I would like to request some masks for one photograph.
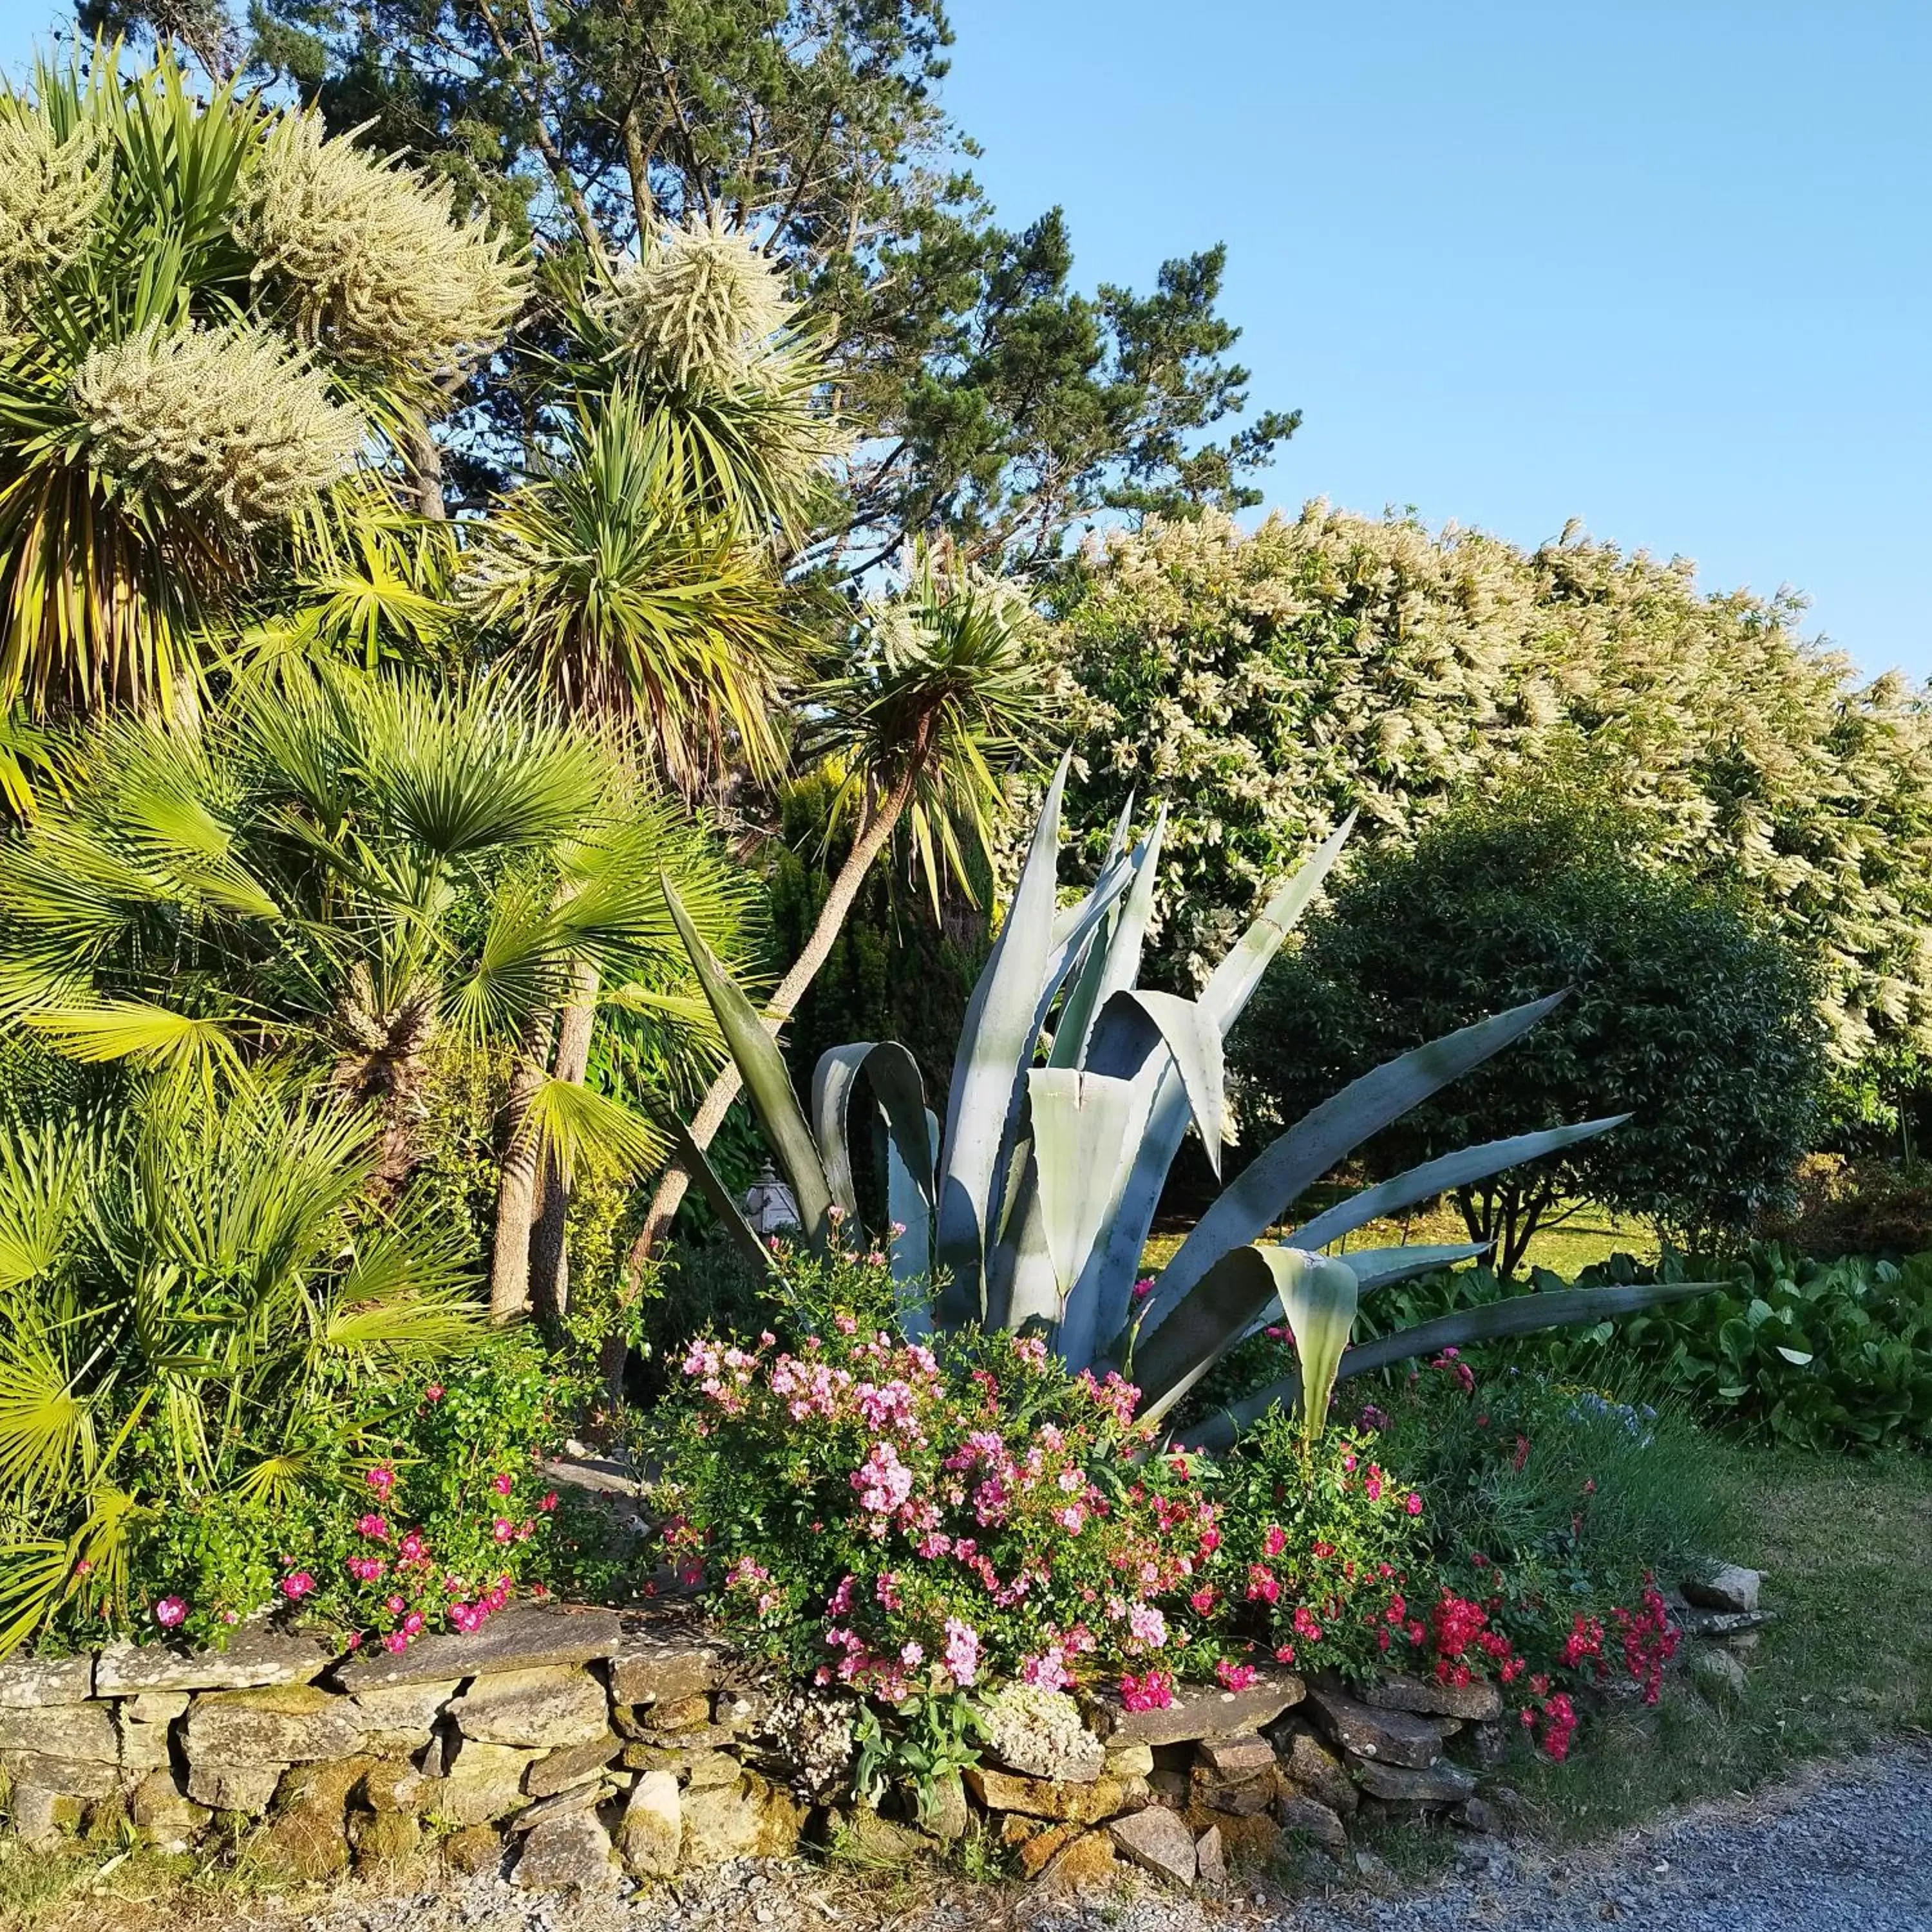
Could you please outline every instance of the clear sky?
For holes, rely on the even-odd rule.
[[[1696,559],[1707,585],[1798,587],[1814,602],[1808,623],[1864,665],[1932,677],[1932,0],[950,0],[958,38],[947,102],[986,149],[979,174],[1014,224],[1057,202],[1069,211],[1081,278],[1148,284],[1162,256],[1222,239],[1231,248],[1227,302],[1260,404],[1304,408],[1306,424],[1265,478],[1271,501],[1291,508],[1313,494],[1370,513],[1394,505],[1534,543],[1576,515],[1600,537]],[[36,37],[71,11],[58,0],[0,0],[0,66],[18,74]]]
[[[950,0],[958,40],[946,99],[986,151],[977,172],[1012,223],[1058,202],[1069,212],[1081,278],[1148,284],[1162,257],[1222,239],[1231,249],[1226,304],[1259,404],[1304,408],[1306,423],[1264,477],[1270,501],[1292,508],[1314,494],[1370,513],[1393,504],[1534,544],[1578,516],[1600,537],[1696,560],[1706,585],[1808,592],[1808,623],[1865,667],[1932,676],[1932,0],[1468,0],[1458,7],[1407,0]]]

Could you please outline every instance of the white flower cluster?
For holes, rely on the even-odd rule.
[[[1222,516],[1149,526],[1094,546],[1058,630],[1060,662],[1078,687],[1070,720],[1093,793],[1087,840],[1101,842],[1127,784],[1168,802],[1166,950],[1185,972],[1217,958],[1269,880],[1356,806],[1366,836],[1406,838],[1430,814],[1521,780],[1570,778],[1626,800],[1649,827],[1642,862],[1672,863],[1744,896],[1826,964],[1826,1013],[1841,1057],[1856,1058],[1883,1037],[1932,1048],[1932,706],[1894,679],[1857,686],[1846,662],[1803,640],[1792,602],[1700,592],[1689,563],[1629,554],[1574,532],[1531,553],[1480,532],[1349,516],[1318,502],[1248,533]]]
[[[74,380],[71,398],[88,428],[96,459],[108,471],[142,488],[158,488],[177,505],[209,504],[243,531],[286,518],[316,499],[350,469],[368,432],[358,416],[331,401],[322,377],[272,332],[249,326],[167,330],[152,324],[121,342],[90,352]]]
[[[782,356],[774,352],[774,343],[794,320],[779,266],[762,254],[751,237],[715,218],[663,227],[639,260],[621,272],[601,304],[607,323],[632,353],[667,380],[680,386],[722,391],[782,374]]]
[[[16,296],[23,284],[60,270],[79,253],[109,184],[110,172],[98,128],[84,124],[64,138],[58,136],[46,116],[15,99],[0,105],[0,291]]]
[[[236,238],[258,256],[257,279],[284,282],[292,298],[292,322],[301,337],[342,358],[436,377],[458,370],[501,339],[524,296],[525,274],[481,218],[460,223],[452,216],[453,190],[360,148],[350,135],[328,139],[314,115],[296,112],[276,122],[253,157],[238,189]]]

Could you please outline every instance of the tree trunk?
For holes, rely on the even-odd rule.
[[[572,1190],[553,1161],[544,1163],[541,1204],[532,1235],[529,1291],[538,1314],[551,1322],[560,1322],[568,1310],[568,1261],[566,1237],[566,1221]],[[598,972],[595,966],[580,960],[575,968],[569,1006],[563,1012],[559,1029],[552,1077],[580,1085],[585,1079],[596,1021]]]
[[[925,755],[922,742],[903,776],[871,818],[862,824],[847,860],[838,874],[803,950],[772,995],[764,1018],[768,1030],[776,1034],[792,1012],[827,958],[865,878],[888,842],[910,796]],[[629,1252],[626,1267],[634,1274],[640,1268],[671,1222],[690,1183],[682,1163],[674,1161],[662,1178],[643,1226]],[[699,1149],[709,1148],[742,1084],[742,1077],[735,1064],[728,1064],[716,1077],[688,1125],[692,1138]]]
[[[523,1315],[529,1306],[532,1232],[536,1196],[536,1150],[526,1130],[529,1105],[544,1079],[553,1028],[553,1016],[547,1011],[532,1018],[520,1040],[506,1102],[501,1130],[500,1173],[490,1279],[490,1320],[500,1326]]]
[[[426,518],[440,521],[447,520],[447,509],[442,492],[443,472],[441,452],[426,419],[416,425],[411,433],[409,460],[416,490],[419,513]]]

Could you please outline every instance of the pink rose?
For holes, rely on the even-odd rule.
[[[184,1600],[176,1596],[170,1595],[160,1600],[154,1605],[153,1613],[156,1622],[162,1628],[171,1630],[178,1627],[184,1620],[188,1611],[188,1606]]]
[[[291,1601],[298,1601],[304,1596],[313,1592],[316,1587],[315,1579],[308,1572],[299,1570],[291,1573],[282,1579],[280,1587],[285,1597]]]

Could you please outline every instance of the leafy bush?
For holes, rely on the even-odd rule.
[[[1812,976],[1786,946],[1680,876],[1643,869],[1633,855],[1630,817],[1585,801],[1546,796],[1453,814],[1429,828],[1411,850],[1374,847],[1306,926],[1304,950],[1270,968],[1232,1056],[1252,1107],[1287,1119],[1414,1040],[1434,1037],[1488,1012],[1571,988],[1569,998],[1519,1046],[1428,1099],[1376,1138],[1371,1152],[1379,1172],[1394,1173],[1447,1146],[1622,1112],[1623,1125],[1456,1192],[1472,1238],[1490,1242],[1501,1273],[1514,1274],[1540,1220],[1556,1202],[1579,1196],[1693,1233],[1741,1230],[1788,1191],[1790,1175],[1810,1142],[1823,1060]]]
[[[1932,1165],[1919,1160],[1902,1162],[1870,1156],[1852,1160],[1838,1154],[1812,1154],[1800,1162],[1796,1175],[1796,1200],[1786,1208],[1762,1216],[1754,1233],[1790,1252],[1828,1260],[1851,1256],[1901,1257],[1932,1250]]]
[[[1864,1256],[1820,1262],[1767,1244],[1722,1265],[1697,1264],[1695,1273],[1725,1284],[1706,1296],[1647,1311],[1610,1329],[1608,1324],[1500,1343],[1485,1357],[1593,1385],[1632,1372],[1681,1397],[1706,1420],[1818,1451],[1932,1448],[1932,1255],[1898,1262]],[[1403,1322],[1502,1301],[1513,1292],[1486,1270],[1473,1269],[1420,1279],[1388,1291],[1381,1318]],[[1620,1256],[1579,1276],[1576,1288],[1682,1278],[1691,1270],[1676,1256],[1653,1268]],[[1552,1296],[1565,1290],[1559,1279],[1537,1270],[1528,1292]]]
[[[1165,797],[1172,811],[1162,872],[1167,914],[1149,952],[1148,984],[1195,985],[1250,915],[1288,857],[1360,808],[1366,836],[1403,844],[1442,810],[1475,802],[1520,774],[1564,773],[1630,805],[1645,856],[1743,898],[1805,954],[1829,962],[1822,1003],[1838,1058],[1850,1061],[1889,1041],[1925,1045],[1932,1017],[1932,957],[1922,944],[1932,895],[1922,850],[1932,814],[1932,710],[1900,676],[1858,685],[1850,664],[1804,641],[1792,602],[1700,591],[1688,565],[1625,553],[1574,531],[1530,553],[1474,530],[1429,530],[1413,518],[1365,520],[1318,502],[1247,532],[1219,514],[1115,534],[1066,580],[1057,636],[1071,693],[1064,709],[1082,776],[1069,802],[1084,857],[1097,862],[1128,794]]]

